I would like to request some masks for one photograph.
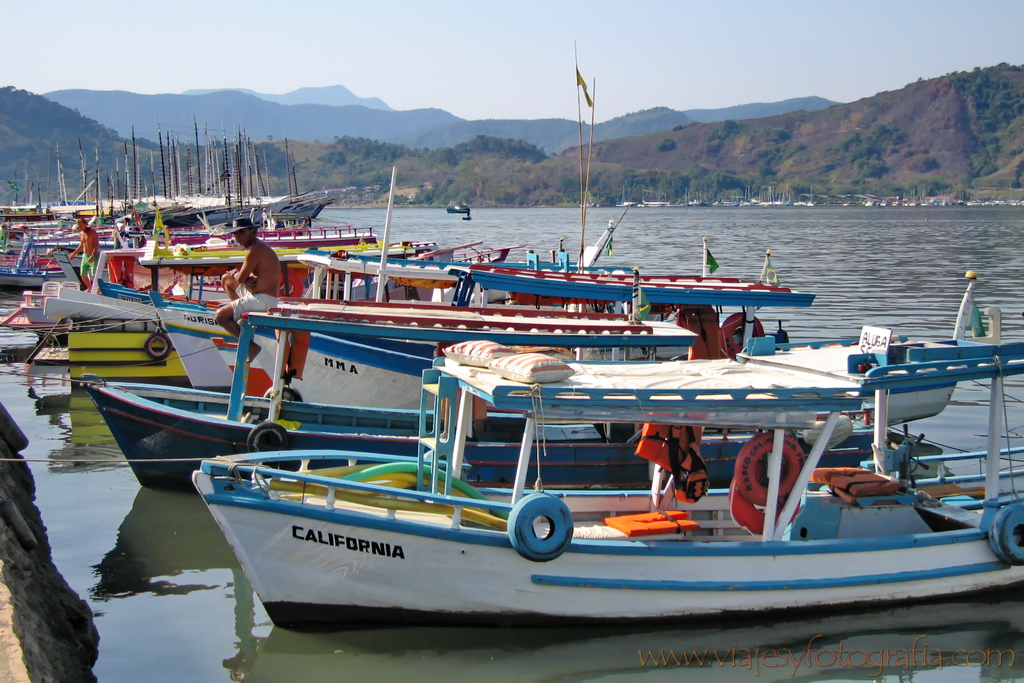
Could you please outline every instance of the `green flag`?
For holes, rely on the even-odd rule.
[[[706,251],[707,269],[709,274],[713,274],[719,267],[719,265],[709,250]]]
[[[613,248],[613,241],[610,237],[605,248],[605,254],[607,257],[611,257]]]
[[[774,286],[779,286],[780,282],[776,271],[770,261],[769,259],[766,264],[766,275],[765,279],[767,284]]]
[[[20,188],[18,184],[12,181],[7,181],[10,188],[16,191],[20,191]]]
[[[636,316],[638,320],[643,321],[649,316],[652,307],[643,289],[639,288],[640,296],[639,298],[640,302],[639,309]]]
[[[975,338],[983,337],[987,336],[987,333],[982,315],[980,310],[975,302],[972,302],[972,309],[970,317],[970,322],[972,333]]]

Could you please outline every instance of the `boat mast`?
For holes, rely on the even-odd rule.
[[[574,55],[577,92],[579,139],[580,204],[581,210],[581,229],[578,256],[578,269],[581,273],[584,268],[585,237],[591,161],[594,130],[594,120],[595,112],[593,100],[587,89],[587,85],[580,73],[578,66],[578,58],[576,54],[576,46],[574,41]],[[580,92],[581,87],[583,97],[591,110],[590,139],[587,155],[586,171],[584,170],[583,155],[582,102]]]
[[[196,168],[198,185],[197,190],[197,195],[202,195],[204,187],[203,184],[202,165],[203,159],[200,152],[201,148],[200,147],[198,135],[198,128],[196,119],[194,116],[194,130],[196,150]]]

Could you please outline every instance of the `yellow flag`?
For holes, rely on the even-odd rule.
[[[588,92],[587,87],[586,81],[584,80],[577,67],[576,72],[577,82],[578,86],[582,86],[583,90],[584,97],[589,107],[594,107],[593,102]]]
[[[163,233],[165,246],[171,246],[171,236],[170,232],[163,222],[159,206],[154,203],[155,213],[153,228],[153,236],[154,240],[158,240],[159,233]]]

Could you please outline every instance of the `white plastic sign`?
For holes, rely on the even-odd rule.
[[[892,331],[888,329],[865,326],[862,329],[859,342],[859,350],[863,353],[887,354],[892,336]]]

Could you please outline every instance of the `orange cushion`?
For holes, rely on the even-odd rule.
[[[608,517],[603,520],[606,525],[620,531],[628,536],[640,536],[675,533],[681,533],[701,528],[698,523],[688,519],[689,515],[686,511],[670,510],[670,511]]]

